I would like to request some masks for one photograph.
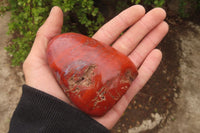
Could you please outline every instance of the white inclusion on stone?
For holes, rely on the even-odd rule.
[[[78,72],[86,66],[87,66],[88,63],[84,61],[80,60],[76,61],[75,61],[66,67],[68,68],[65,69],[65,73],[64,76],[65,76],[74,69],[76,73],[77,72]]]
[[[59,83],[60,81],[60,77],[61,79],[59,72],[56,72],[56,77],[58,81]]]

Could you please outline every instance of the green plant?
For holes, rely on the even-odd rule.
[[[12,14],[11,18],[11,22],[9,24],[9,34],[13,35],[12,43],[6,49],[12,57],[12,65],[19,65],[24,61],[28,54],[32,46],[36,33],[38,29],[44,22],[53,6],[57,6],[61,7],[64,13],[64,19],[63,32],[77,32],[91,36],[92,36],[97,29],[104,23],[104,18],[100,12],[99,12],[98,8],[94,6],[93,0],[44,0],[46,1],[40,0],[8,0],[9,6],[1,6],[1,11],[11,10]]]
[[[9,6],[7,6],[7,1],[5,0],[1,0],[0,3],[0,15],[3,15],[1,13],[6,11],[9,10]]]
[[[154,0],[154,5],[157,7],[162,7],[164,5],[165,1],[166,0]]]
[[[195,13],[199,14],[200,8],[200,0],[179,0],[179,13],[180,17],[185,18],[187,18],[191,16],[191,14],[195,14]]]
[[[104,18],[97,7],[94,7],[94,1],[92,0],[60,0],[62,1],[57,0],[53,0],[52,5],[61,7],[65,13],[69,13],[68,14],[65,18],[64,25],[64,31],[73,31],[80,32],[87,35],[92,36],[97,29],[104,23]]]
[[[131,0],[132,3],[137,4],[141,4],[154,7],[162,7],[164,5],[165,1],[166,0]]]
[[[116,12],[118,13],[126,8],[132,6],[130,5],[140,4],[144,6],[144,7],[148,7],[147,9],[155,7],[162,7],[165,3],[167,1],[163,0],[119,0],[117,1]]]
[[[182,18],[186,18],[189,17],[189,14],[186,12],[185,7],[187,4],[185,0],[179,0],[179,13]]]

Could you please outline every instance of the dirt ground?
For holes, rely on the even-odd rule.
[[[172,20],[169,20],[170,26],[170,30],[167,36],[161,43],[159,47],[163,53],[163,59],[158,69],[154,75],[151,79],[143,89],[134,99],[130,104],[124,115],[120,120],[111,133],[116,133],[120,132],[125,133],[199,133],[200,129],[200,94],[200,52],[200,26],[191,22],[184,22],[176,19]]]
[[[180,75],[178,79],[178,85],[180,88],[180,93],[179,97],[174,101],[177,105],[177,109],[173,111],[167,123],[164,128],[159,131],[159,133],[199,133],[200,129],[200,75],[200,26],[190,22],[186,25],[182,27],[182,31],[183,31],[184,28],[184,32],[179,33],[179,37],[181,41],[180,43],[182,51],[182,56],[180,60],[180,68],[179,66]]]
[[[191,22],[180,22],[177,24],[175,19],[169,21],[171,25],[169,33],[159,46],[163,53],[163,59],[158,69],[151,79],[143,89],[132,101],[124,114],[120,120],[116,125],[111,132],[114,133],[185,133],[198,133],[200,129],[199,127],[200,123],[200,72],[199,65],[200,67],[200,26],[197,25]],[[20,67],[11,67],[10,62],[10,58],[4,49],[4,47],[8,44],[11,37],[6,35],[8,29],[7,25],[10,17],[10,13],[6,13],[5,17],[0,17],[0,58],[1,56],[0,65],[0,128],[0,132],[4,133],[8,131],[10,119],[15,108],[19,100],[21,93],[21,86],[24,82],[22,70]]]
[[[7,25],[9,21],[10,17],[10,13],[6,13],[5,16],[1,17],[0,18],[0,63],[0,133],[5,133],[8,131],[10,119],[15,108],[19,100],[19,98],[21,94],[21,85],[22,85],[24,81],[23,79],[23,75],[22,71],[20,67],[16,67],[12,68],[10,62],[10,58],[4,49],[7,44],[8,44],[11,37],[11,36],[6,35],[7,30],[8,32],[8,27]]]

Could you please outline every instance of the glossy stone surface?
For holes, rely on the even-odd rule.
[[[136,68],[129,58],[108,45],[103,44],[93,39],[83,35],[75,33],[67,33],[56,36],[49,43],[47,50],[48,63],[53,72],[54,76],[66,95],[79,109],[88,114],[94,116],[100,116],[105,114],[108,110],[112,108],[115,104],[126,92],[130,86],[132,82],[137,75],[137,71]]]

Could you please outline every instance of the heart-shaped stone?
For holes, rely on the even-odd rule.
[[[103,115],[114,106],[117,101],[124,95],[130,86],[132,82],[137,75],[137,70],[135,66],[129,58],[116,50],[115,49],[96,40],[80,34],[74,33],[66,33],[57,36],[52,39],[49,43],[47,49],[47,53],[48,61],[49,65],[52,70],[55,77],[60,86],[71,101],[74,104],[81,110],[86,113],[93,116],[99,116]]]

